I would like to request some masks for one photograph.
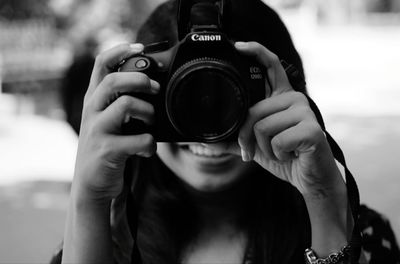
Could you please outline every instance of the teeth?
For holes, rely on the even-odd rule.
[[[223,155],[224,153],[214,150],[210,149],[200,145],[188,145],[188,148],[193,154],[201,156],[214,157],[218,157]]]

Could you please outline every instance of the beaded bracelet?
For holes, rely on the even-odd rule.
[[[311,248],[307,248],[304,253],[305,259],[306,264],[337,264],[341,262],[339,261],[345,260],[349,257],[350,245],[346,245],[338,252],[333,253],[331,254],[326,258],[322,259],[317,257],[315,253]]]

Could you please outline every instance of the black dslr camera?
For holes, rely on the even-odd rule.
[[[223,32],[223,25],[224,15],[228,2],[224,0],[215,1],[181,0],[178,4],[178,27],[180,42],[171,48],[165,48],[165,43],[157,43],[146,46],[144,53],[129,58],[120,64],[118,71],[127,72],[142,72],[161,84],[161,92],[155,95],[134,94],[136,96],[152,103],[155,108],[155,125],[151,127],[145,127],[137,121],[129,122],[125,128],[126,133],[135,134],[146,132],[152,133],[157,141],[166,142],[203,142],[207,143],[236,140],[238,131],[244,120],[250,106],[265,98],[265,74],[259,64],[252,59],[239,53],[234,46],[234,42]]]

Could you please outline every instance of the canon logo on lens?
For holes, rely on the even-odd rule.
[[[195,41],[221,41],[221,35],[205,35],[193,34],[191,37],[192,40]]]

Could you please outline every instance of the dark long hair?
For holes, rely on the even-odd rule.
[[[308,215],[302,198],[296,189],[289,184],[278,179],[260,167],[256,166],[254,170],[240,180],[229,191],[233,192],[240,187],[243,198],[240,226],[248,234],[250,254],[254,264],[269,264],[302,263],[304,249],[310,244]],[[199,225],[194,203],[188,191],[188,187],[165,166],[159,158],[156,156],[149,159],[142,159],[139,167],[135,168],[141,170],[137,176],[141,178],[140,185],[140,191],[135,193],[139,206],[138,210],[139,214],[137,240],[143,264],[154,264],[159,263],[174,264],[179,262],[182,251],[185,247],[197,233]]]
[[[302,197],[294,187],[276,178],[265,170],[259,168],[254,171],[250,181],[246,182],[246,187],[249,191],[245,201],[246,205],[245,220],[243,226],[249,237],[252,260],[254,264],[270,264],[303,263],[303,250],[310,245],[310,226],[307,211]],[[147,160],[142,160],[139,175],[143,179],[141,191],[135,194],[139,202],[139,223],[137,236],[138,246],[144,264],[175,264],[179,263],[182,250],[196,233],[198,226],[196,211],[184,185],[156,156],[155,157]],[[237,40],[259,42],[283,59],[296,67],[303,73],[302,63],[285,26],[277,14],[270,8],[258,0],[240,0],[232,2],[232,15],[228,35]],[[172,44],[177,43],[176,2],[171,0],[161,5],[153,12],[137,34],[137,41],[146,44],[168,40]]]

